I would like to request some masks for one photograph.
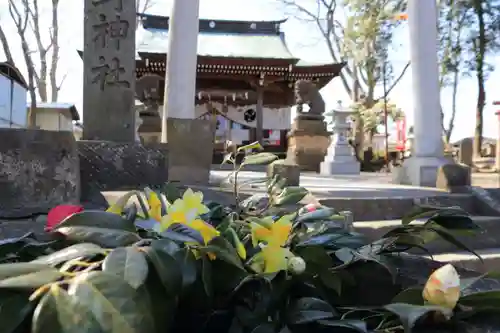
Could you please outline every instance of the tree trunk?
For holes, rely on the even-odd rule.
[[[476,75],[478,87],[478,94],[476,108],[476,121],[473,150],[474,157],[481,157],[481,152],[483,137],[483,113],[486,97],[486,93],[484,84],[485,80],[484,66],[486,49],[486,36],[484,15],[484,11],[482,7],[482,0],[474,0],[474,10],[478,20],[478,24],[479,36],[475,42],[476,58],[475,60],[476,64]]]
[[[58,39],[59,35],[58,22],[58,10],[59,0],[52,0],[52,52],[50,73],[49,74],[51,90],[51,101],[55,103],[58,99],[58,94],[61,86],[57,82],[57,73],[59,57],[59,49]]]
[[[6,57],[7,62],[15,66],[15,63],[11,53],[9,44],[5,34],[1,26],[0,27],[0,45],[2,45],[4,53]]]
[[[354,142],[353,146],[355,155],[358,161],[363,161],[364,153],[364,120],[362,116],[358,114],[355,124],[354,138],[353,142]],[[351,98],[354,103],[358,102],[360,99],[360,86],[356,64],[353,67],[353,80],[352,93]]]

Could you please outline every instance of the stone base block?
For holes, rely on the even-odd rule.
[[[215,134],[216,128],[215,123],[209,120],[195,119],[183,119],[169,118],[167,121],[167,139],[169,146],[169,181],[172,181],[187,185],[200,184],[209,184],[210,170],[212,163]]]
[[[82,188],[82,197],[86,200],[97,191],[111,191],[141,189],[147,186],[156,186],[165,183],[168,179],[168,152],[167,145],[163,144],[151,145],[143,145],[135,143],[121,143],[105,141],[91,141],[83,140],[78,142],[78,152],[80,160],[80,165]]]
[[[326,161],[321,163],[320,168],[320,173],[323,175],[360,175],[360,163],[355,160],[350,161]]]
[[[268,177],[273,178],[276,174],[286,179],[285,186],[299,186],[300,182],[300,168],[298,165],[286,160],[279,160],[272,163],[268,166],[267,175]]]
[[[68,203],[78,203],[80,198],[80,181],[77,149],[75,140],[71,132],[19,129],[0,129],[0,189],[0,217],[21,217],[36,213],[45,213],[56,205]]]
[[[445,164],[438,169],[437,176],[436,187],[442,189],[448,190],[452,192],[461,192],[460,190],[465,187],[471,186],[471,168],[463,164]]]
[[[298,150],[300,151],[294,150],[289,149],[287,153],[287,159],[291,159],[294,163],[298,165],[301,171],[320,172],[320,165],[325,157],[325,153],[321,151],[315,150]]]
[[[421,157],[415,156],[406,160],[398,171],[394,173],[393,178],[394,182],[399,184],[428,187],[436,187],[438,171],[438,169],[446,165],[453,164],[450,160],[444,157]]]

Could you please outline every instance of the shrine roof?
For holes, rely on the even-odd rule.
[[[286,20],[272,21],[242,21],[201,19],[198,38],[198,56],[238,58],[271,59],[287,60],[295,64],[298,60],[289,52],[284,39],[284,34],[280,29],[280,25]],[[167,54],[168,40],[169,17],[139,14],[141,24],[137,33],[137,53]]]

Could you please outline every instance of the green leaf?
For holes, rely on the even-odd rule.
[[[257,141],[252,143],[251,143],[247,145],[239,147],[237,150],[238,153],[246,150],[253,149],[263,150],[263,148],[261,144]]]
[[[34,272],[23,274],[16,276],[10,277],[0,280],[0,288],[19,289],[35,289],[47,284],[54,282],[61,278],[63,275],[60,271],[52,267],[48,267],[48,268]]]
[[[421,287],[412,287],[402,291],[392,299],[391,303],[403,303],[415,305],[424,305],[424,302],[422,294],[423,292],[423,288]]]
[[[280,206],[297,204],[299,202],[309,193],[309,191],[303,187],[286,187],[279,195],[274,198],[273,203],[274,206]]]
[[[58,265],[67,261],[82,257],[90,256],[98,254],[103,254],[105,253],[104,249],[97,245],[90,243],[82,243],[67,247],[59,251],[53,253],[49,255],[40,257],[32,261],[31,263],[53,265]]]
[[[32,313],[35,303],[29,301],[29,293],[21,292],[17,290],[0,289],[0,315],[1,321],[0,332],[7,333],[19,332],[19,328],[27,318]]]
[[[295,254],[301,257],[307,264],[306,270],[308,271],[313,268],[313,273],[317,273],[322,271],[327,270],[335,266],[333,261],[324,248],[320,246],[303,246],[295,248]]]
[[[364,321],[360,320],[354,320],[348,319],[350,320],[319,320],[318,323],[323,326],[326,326],[333,329],[332,331],[351,332],[367,333],[368,331],[367,325]]]
[[[149,333],[154,332],[154,322],[151,314],[152,311],[147,293],[133,288],[126,282],[115,275],[102,272],[95,272],[83,273],[74,278],[69,286],[68,291],[69,296],[74,297],[79,304],[92,314],[102,329],[103,328],[108,332],[133,333]]]
[[[443,228],[450,230],[459,231],[478,231],[482,229],[479,225],[475,223],[470,215],[463,211],[462,212],[453,210],[454,211],[447,211],[441,212],[431,218],[426,224],[430,224],[431,223],[436,224]]]
[[[155,246],[142,248],[149,261],[153,266],[157,273],[167,293],[172,296],[178,295],[182,287],[183,273],[181,269],[181,266],[169,252],[161,249],[159,245]]]
[[[266,165],[278,159],[278,156],[272,153],[262,152],[263,153],[259,153],[245,156],[241,164],[241,168],[242,167],[246,165]]]
[[[234,153],[230,152],[226,154],[225,154],[223,159],[221,163],[221,165],[222,165],[226,164],[230,162],[232,165],[233,163],[233,154]]]
[[[452,315],[452,311],[446,308],[441,307],[437,306],[420,306],[402,303],[394,303],[383,306],[385,307],[383,308],[399,317],[399,319],[404,328],[405,333],[410,333],[418,320],[431,313],[439,313],[447,318]]]
[[[51,266],[46,264],[40,263],[29,262],[27,263],[14,263],[0,264],[0,280],[3,280],[9,278],[32,273],[38,272],[44,270],[51,269]]]
[[[315,322],[319,320],[326,319],[332,319],[338,317],[337,311],[328,303],[320,299],[311,297],[304,297],[297,300],[291,304],[289,310],[287,314],[287,323],[290,325],[306,324]]]
[[[308,239],[306,239],[297,244],[298,247],[307,246],[321,246],[327,249],[331,249],[335,250],[340,249],[345,247],[355,249],[365,245],[366,244],[366,240],[364,236],[360,234],[341,231],[342,232],[331,232],[318,235],[315,235]]]
[[[276,332],[274,326],[270,323],[263,323],[254,328],[251,332],[252,333],[274,333]]]
[[[163,193],[167,201],[171,203],[180,198],[182,198],[182,194],[179,188],[173,184],[171,183],[166,183],[162,186],[161,191],[161,193]]]
[[[131,191],[126,193],[116,200],[106,211],[115,214],[120,215],[124,212],[125,208],[130,200],[133,196],[139,196],[142,194],[138,191]]]
[[[176,252],[173,255],[177,263],[181,266],[182,278],[182,284],[183,288],[187,288],[187,287],[192,285],[196,281],[198,272],[197,269],[197,263],[196,259],[191,251],[183,248]]]
[[[69,240],[77,242],[87,242],[94,243],[105,248],[113,248],[131,245],[142,239],[134,232],[126,231],[127,230],[112,229],[101,227],[77,226],[63,226],[59,225],[54,231],[63,234]]]
[[[437,216],[441,214],[450,214],[455,213],[461,215],[465,214],[464,210],[458,207],[444,207],[428,205],[420,205],[413,207],[410,213],[409,213],[402,218],[402,225],[408,225],[412,222],[416,220],[425,219],[429,219],[433,217]]]
[[[139,252],[138,248],[130,247],[124,247],[115,249],[107,255],[102,265],[102,271],[108,273],[117,275],[130,284],[134,289],[138,289],[146,280],[148,273],[148,263],[143,253]]]
[[[211,263],[207,255],[202,255],[201,258],[202,262],[202,266],[201,277],[205,293],[210,298],[214,297],[213,296],[213,289],[212,274],[212,270]]]
[[[340,273],[329,271],[325,271],[320,273],[319,272],[319,277],[322,282],[324,286],[334,291],[339,295],[341,295],[342,291],[342,274],[349,274],[346,272],[338,272]]]
[[[243,270],[244,269],[241,260],[238,255],[234,247],[223,237],[216,237],[209,242],[207,246],[200,248],[200,250],[206,254],[211,253],[215,254],[217,258]]]
[[[429,229],[433,231],[444,240],[454,245],[458,248],[465,251],[469,252],[473,254],[482,262],[483,262],[483,260],[481,256],[476,252],[458,240],[455,236],[445,229],[441,227],[437,226],[429,227]]]
[[[459,304],[476,308],[500,309],[500,290],[490,290],[492,291],[477,292],[462,296],[459,300]]]
[[[50,332],[54,333],[65,332],[100,332],[102,329],[92,313],[88,309],[79,303],[77,298],[70,296],[67,291],[55,284],[50,287],[48,292],[42,297],[35,310],[32,322],[32,333],[43,333]]]
[[[63,220],[56,228],[69,227],[95,227],[116,230],[120,230],[124,231],[135,232],[135,226],[131,223],[121,216],[116,214],[98,210],[86,210],[72,215]]]
[[[328,219],[333,215],[337,214],[337,212],[335,209],[328,207],[320,209],[319,209],[315,211],[309,212],[300,216],[297,218],[297,222],[305,223],[306,222],[313,222],[315,221]]]

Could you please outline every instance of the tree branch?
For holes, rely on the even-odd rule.
[[[15,64],[10,48],[10,46],[1,25],[0,26],[0,42],[3,48],[4,53],[6,57],[7,62],[15,66]]]
[[[28,85],[31,102],[30,109],[28,116],[28,127],[32,128],[36,127],[36,116],[35,112],[36,106],[36,90],[34,80],[35,71],[33,62],[26,37],[26,29],[28,25],[29,17],[29,13],[28,0],[22,0],[24,10],[22,16],[20,11],[15,4],[16,0],[8,0],[9,10],[11,17],[13,20],[18,34],[21,40],[21,45],[28,73]]]
[[[385,96],[382,96],[376,99],[379,100],[384,98],[388,98],[387,97],[390,93],[397,85],[401,80],[407,71],[410,66],[411,62],[409,60],[403,69],[400,74],[387,90]]]
[[[49,74],[51,90],[51,101],[55,103],[58,99],[58,94],[65,80],[66,76],[64,76],[59,85],[57,83],[57,77],[58,63],[60,58],[59,55],[60,48],[59,45],[59,37],[58,14],[58,10],[59,0],[52,0],[52,21],[51,26],[52,30],[51,37],[52,52],[50,73]]]

